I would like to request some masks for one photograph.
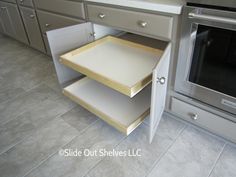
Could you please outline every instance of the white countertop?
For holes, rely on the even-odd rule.
[[[167,13],[176,14],[181,14],[182,10],[183,2],[183,0],[87,0],[85,1],[94,2],[108,4],[112,5],[116,5],[120,6],[136,8],[141,9],[154,11]]]

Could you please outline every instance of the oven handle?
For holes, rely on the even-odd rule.
[[[236,25],[236,20],[231,18],[227,18],[214,16],[210,15],[206,15],[193,13],[192,12],[188,14],[189,19],[190,18],[202,20],[206,20],[214,22],[217,22],[231,24]]]

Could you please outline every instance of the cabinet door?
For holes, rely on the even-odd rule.
[[[39,51],[45,52],[45,49],[43,41],[40,30],[37,19],[36,15],[34,10],[29,8],[24,7],[20,7],[20,9],[25,26],[28,35],[30,46],[31,46],[36,49],[41,50]]]
[[[165,107],[166,96],[167,92],[167,82],[169,70],[170,57],[171,49],[171,44],[168,44],[167,48],[166,48],[164,53],[161,58],[160,61],[156,67],[153,71],[152,86],[151,108],[150,113],[150,134],[149,139],[150,143],[151,143],[156,132],[158,126],[162,117]]]
[[[57,74],[59,82],[62,86],[63,87],[68,84],[68,83],[74,79],[78,78],[81,74],[63,65],[59,62],[60,58],[60,54],[61,55],[77,47],[79,47],[83,45],[93,41],[94,37],[90,35],[93,33],[92,28],[92,24],[90,23],[83,23],[85,24],[76,25],[47,32],[47,36],[53,60]]]
[[[109,34],[115,34],[119,33],[119,31],[111,29],[112,28],[105,27],[98,25],[93,25],[92,23],[88,22],[89,23],[85,23],[67,27],[54,30],[50,31],[47,32],[47,38],[49,43],[51,54],[53,59],[57,74],[59,82],[63,87],[75,79],[81,76],[81,74],[61,64],[59,60],[60,60],[60,55],[61,55],[67,52],[76,48],[78,48],[97,39],[105,36]],[[96,35],[93,34],[96,33]]]
[[[20,14],[20,13],[16,4],[14,4],[2,2],[2,7],[3,5],[6,9],[5,12],[6,10],[5,16],[2,18],[4,22],[4,25],[7,24],[5,29],[8,34],[9,32],[11,36],[19,40],[20,41],[28,44],[28,40],[24,27]],[[10,30],[10,32],[7,31]],[[13,36],[12,34],[13,32]]]
[[[15,37],[16,33],[15,35],[15,31],[11,20],[10,17],[9,11],[6,5],[6,3],[0,2],[0,16],[2,24],[2,29],[4,33],[12,37]]]

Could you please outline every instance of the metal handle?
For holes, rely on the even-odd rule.
[[[49,27],[51,25],[46,23],[45,26],[45,27]]]
[[[34,19],[35,15],[31,14],[29,17],[33,19]]]
[[[23,3],[24,1],[25,0],[20,0],[20,3]]]
[[[159,84],[164,85],[166,80],[166,78],[164,77],[160,77],[162,78],[157,78],[157,83],[161,83]]]
[[[197,120],[198,119],[198,115],[193,113],[190,113],[190,118],[191,116],[192,120]]]
[[[98,16],[100,19],[104,19],[106,15],[102,13],[99,13]]]
[[[193,13],[189,13],[188,16],[190,18],[202,20],[209,20],[207,21],[217,22],[231,24],[236,25],[236,20],[231,18],[220,17],[216,16],[209,15],[199,14]]]
[[[143,21],[138,21],[138,25],[143,28],[145,28],[147,26],[147,22]]]

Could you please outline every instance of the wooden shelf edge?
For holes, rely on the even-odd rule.
[[[126,126],[122,124],[119,122],[113,120],[112,118],[105,114],[101,111],[95,108],[91,105],[88,104],[65,89],[63,89],[63,94],[86,109],[97,116],[110,125],[119,131],[125,134],[126,135],[128,135],[140,125],[149,114],[150,112],[150,108],[141,115],[133,122],[128,126]]]

